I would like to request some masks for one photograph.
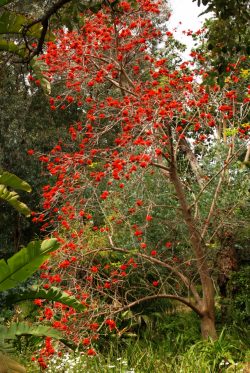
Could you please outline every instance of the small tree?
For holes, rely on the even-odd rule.
[[[51,185],[44,186],[43,191],[45,213],[33,219],[44,222],[43,229],[54,229],[54,234],[62,243],[61,250],[47,266],[43,266],[46,286],[58,281],[71,292],[76,294],[87,307],[86,317],[66,314],[60,309],[60,322],[54,321],[55,327],[64,328],[79,343],[79,331],[92,334],[85,344],[90,345],[103,324],[110,330],[116,329],[115,315],[147,300],[166,298],[180,301],[200,316],[202,337],[216,338],[215,315],[215,289],[212,275],[217,234],[233,219],[235,209],[245,194],[245,171],[239,169],[238,156],[244,152],[249,125],[245,123],[249,102],[245,80],[240,73],[240,61],[228,67],[227,83],[222,89],[219,85],[206,86],[202,83],[206,75],[205,67],[196,70],[196,61],[205,63],[204,57],[194,52],[192,61],[174,65],[171,56],[156,56],[165,52],[152,48],[156,41],[172,44],[173,36],[156,25],[163,3],[139,0],[133,5],[124,1],[116,7],[107,6],[94,15],[89,13],[82,28],[78,31],[59,30],[56,42],[50,42],[43,58],[48,67],[46,74],[54,84],[65,82],[65,87],[61,95],[50,99],[51,110],[59,107],[63,110],[74,101],[82,112],[82,121],[70,126],[71,143],[59,143],[49,154],[40,156],[51,176]]]

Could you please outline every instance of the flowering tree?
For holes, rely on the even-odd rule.
[[[162,17],[163,4],[159,1],[137,0],[133,5],[124,1],[114,6],[108,4],[96,14],[88,13],[80,30],[76,31],[59,30],[57,40],[48,44],[46,54],[41,57],[47,64],[46,75],[62,94],[50,98],[51,110],[65,110],[70,105],[77,105],[82,113],[82,120],[69,126],[69,142],[59,141],[49,154],[43,154],[39,157],[50,176],[51,182],[43,187],[43,214],[35,215],[32,220],[42,222],[42,230],[52,230],[62,247],[41,270],[45,289],[56,283],[77,296],[86,307],[85,314],[78,314],[72,309],[56,304],[53,309],[37,299],[43,317],[51,322],[54,327],[64,330],[76,342],[87,346],[89,355],[96,353],[91,346],[102,331],[119,331],[114,317],[120,313],[146,301],[165,298],[182,302],[200,317],[202,336],[216,338],[215,315],[215,294],[213,272],[215,253],[212,249],[217,234],[228,230],[227,226],[233,218],[240,198],[244,198],[245,170],[239,171],[236,160],[245,151],[248,127],[246,120],[249,99],[245,79],[240,70],[241,60],[228,66],[227,84],[222,89],[218,85],[206,86],[202,83],[206,75],[204,57],[193,51],[192,61],[173,66],[171,58],[162,56],[153,48],[156,42],[172,43],[172,34],[155,25]],[[202,64],[198,71],[195,67],[197,62]],[[236,196],[232,204],[232,194]]]

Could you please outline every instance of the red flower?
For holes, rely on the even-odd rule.
[[[39,159],[41,162],[45,162],[45,163],[49,161],[49,158],[47,156],[43,155],[44,156],[40,156]]]
[[[232,110],[232,106],[226,105],[221,105],[219,108],[220,111],[228,111]]]
[[[53,316],[53,311],[49,308],[45,308],[44,313],[45,318],[48,320],[50,320]]]
[[[101,197],[104,201],[108,196],[109,192],[107,191],[105,191],[100,195],[100,199]]]
[[[28,151],[27,149],[27,154],[29,155],[33,155],[34,154],[34,150],[33,149],[29,149]]]
[[[170,248],[172,245],[172,243],[168,241],[168,242],[165,243],[165,247]]]
[[[136,203],[138,206],[142,206],[143,205],[143,201],[141,200],[137,200]]]
[[[98,329],[99,325],[98,323],[93,323],[89,325],[90,329],[94,331]]]
[[[152,250],[151,253],[152,256],[156,256],[157,255],[157,251],[156,250]]]
[[[83,345],[86,346],[90,345],[90,342],[91,344],[90,338],[84,338],[82,341]]]
[[[110,331],[111,331],[116,328],[116,324],[114,320],[110,319],[107,319],[105,323],[105,324],[109,326]]]
[[[69,260],[65,260],[59,264],[59,268],[66,268],[70,265],[70,261]]]
[[[87,355],[90,356],[95,356],[96,355],[96,351],[93,349],[91,348],[87,350]]]
[[[34,302],[34,304],[38,306],[42,306],[43,302],[43,300],[41,299],[35,299]]]
[[[131,8],[130,4],[128,2],[124,1],[123,0],[120,4],[120,7],[126,12],[128,12]]]
[[[153,286],[156,287],[159,285],[159,281],[156,281],[156,280],[152,282]]]

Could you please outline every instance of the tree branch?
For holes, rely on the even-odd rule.
[[[127,310],[135,306],[147,301],[151,301],[155,299],[170,299],[177,300],[184,304],[190,308],[200,316],[204,315],[203,314],[201,310],[197,307],[190,301],[187,299],[176,295],[166,294],[155,294],[157,295],[147,296],[130,303],[129,304],[118,309],[113,312],[112,313],[112,314],[116,314]]]
[[[39,38],[38,41],[37,47],[29,54],[28,58],[25,59],[25,62],[30,62],[34,56],[39,55],[42,51],[43,46],[47,32],[49,23],[49,20],[51,17],[53,15],[66,4],[72,1],[73,0],[60,0],[54,4],[47,10],[43,16],[39,18],[34,20],[28,24],[23,26],[23,34],[24,38],[25,38],[30,28],[39,23],[41,23],[42,27],[41,33]]]
[[[144,259],[152,263],[157,264],[165,268],[166,268],[175,274],[180,279],[181,279],[184,284],[192,293],[197,303],[200,303],[201,299],[194,285],[192,285],[189,279],[176,268],[169,264],[162,261],[158,259],[142,253],[134,253],[132,254],[136,256]],[[113,246],[113,247],[109,248],[105,248],[92,250],[83,255],[86,256],[102,251],[113,251],[122,252],[126,254],[131,254],[131,251],[127,249],[119,248]]]
[[[214,210],[220,191],[222,184],[223,183],[226,170],[231,157],[231,148],[230,146],[228,153],[228,155],[225,161],[225,167],[224,165],[223,170],[220,175],[220,176],[214,195],[210,208],[209,212],[204,224],[204,227],[201,234],[201,240],[203,240],[205,236],[209,226]]]
[[[195,200],[189,207],[189,209],[193,209],[192,208],[198,201],[202,195],[204,191],[216,177],[222,173],[236,157],[240,152],[242,148],[242,145],[239,150],[231,156],[220,170],[214,175],[210,179],[203,187],[198,194]]]

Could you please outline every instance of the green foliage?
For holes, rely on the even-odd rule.
[[[6,301],[7,304],[11,304],[19,302],[19,301],[35,299],[45,299],[49,301],[58,302],[73,308],[80,312],[84,312],[85,308],[75,297],[71,296],[67,293],[58,288],[54,287],[50,287],[50,289],[46,290],[37,286],[32,286],[32,287],[19,292],[16,294],[11,294],[11,297],[7,298]]]
[[[47,326],[41,325],[32,325],[26,322],[11,322],[10,326],[0,325],[0,351],[7,353],[12,353],[16,351],[16,344],[20,343],[20,338],[24,336],[27,338],[35,337],[50,337],[58,340],[62,339],[62,335],[59,331]],[[39,338],[38,341],[41,339]]]
[[[226,1],[222,0],[193,0],[199,7],[201,3],[206,7],[205,11],[200,14],[213,13],[212,17],[206,22],[206,26],[207,30],[206,35],[206,48],[205,53],[210,52],[208,58],[213,67],[211,75],[215,72],[218,78],[226,76],[226,68],[230,62],[236,62],[240,56],[245,55],[245,56],[249,55],[250,51],[249,43],[250,39],[249,24],[250,10],[248,0],[230,0]],[[224,78],[218,80],[221,86],[223,84]]]
[[[21,34],[24,25],[28,24],[31,20],[31,19],[24,16],[24,15],[13,12],[8,11],[4,11],[0,16],[0,34]],[[28,33],[32,33],[35,38],[36,35],[36,37],[40,35],[40,28],[42,28],[38,25],[36,25],[28,31],[30,32]]]
[[[210,341],[201,341],[197,342],[188,349],[186,353],[182,356],[178,365],[180,370],[186,373],[192,373],[195,371],[200,371],[210,373],[215,373],[220,371],[224,371],[230,365],[234,366],[237,361],[242,358],[241,346],[235,341],[224,338],[224,332],[222,332],[219,337],[216,341],[208,340]]]
[[[24,51],[24,49],[18,45],[17,45],[13,42],[5,40],[0,38],[0,51],[4,51],[9,52],[12,54],[18,55],[19,57],[23,58],[25,56]]]
[[[16,323],[11,323],[10,327],[6,326],[0,325],[0,338],[3,342],[4,341],[12,340],[19,336],[26,335],[31,335],[40,337],[43,336],[51,337],[56,339],[60,339],[62,337],[60,332],[59,331],[43,325],[38,325],[33,326],[26,322],[18,322]]]
[[[20,192],[21,201],[29,206],[32,211],[37,211],[39,204],[41,186],[46,183],[43,168],[37,158],[31,156],[27,154],[27,149],[33,149],[42,155],[55,146],[60,138],[64,141],[65,124],[72,120],[79,120],[79,112],[73,107],[67,110],[61,111],[51,111],[44,90],[39,87],[27,85],[27,70],[23,66],[23,74],[20,70],[20,65],[16,64],[1,66],[0,97],[0,167],[18,176],[32,185],[33,193]],[[20,245],[26,246],[34,237],[39,234],[39,224],[32,224],[31,219],[27,219],[19,214],[9,205],[1,200],[0,239],[1,244],[0,251],[0,257],[8,257],[19,249]]]
[[[56,239],[49,239],[42,241],[34,241],[29,243],[28,246],[22,249],[11,257],[7,262],[3,259],[0,260],[0,291],[4,291],[14,287],[25,280],[33,274],[40,266],[43,262],[49,258],[49,253],[57,249],[59,245]]]
[[[6,171],[4,171],[0,169],[0,198],[5,201],[7,202],[19,212],[26,216],[26,217],[30,216],[31,211],[30,210],[27,205],[20,201],[19,200],[19,195],[14,191],[9,191],[8,187],[29,192],[31,191],[31,188],[29,184],[15,175]]]
[[[50,360],[47,370],[48,373],[54,373],[58,366],[66,373],[79,373],[86,371],[90,373],[101,372],[106,373],[110,372],[121,373],[150,373],[154,372],[161,373],[192,373],[196,372],[209,373],[242,372],[249,353],[245,345],[240,344],[236,339],[221,333],[218,341],[200,341],[198,337],[193,344],[184,350],[181,347],[177,350],[171,346],[167,346],[162,343],[162,339],[157,339],[156,343],[152,343],[149,339],[147,341],[128,339],[121,349],[114,340],[109,346],[109,350],[103,354],[99,354],[90,358],[86,354],[74,353],[66,353],[61,357],[53,356]],[[185,334],[187,330],[179,332],[176,329],[176,338],[180,337],[178,333]],[[34,373],[34,366],[27,372]]]
[[[0,170],[0,184],[4,184],[5,186],[10,187],[14,189],[22,190],[27,192],[31,192],[31,188],[29,184],[25,181],[21,179],[15,175],[10,173],[6,171]]]
[[[40,60],[34,57],[30,63],[30,65],[37,79],[39,80],[40,84],[40,85],[43,89],[45,93],[50,94],[51,92],[51,85],[48,79],[47,80],[42,72],[46,71],[45,70],[45,65],[43,60]]]
[[[10,191],[2,184],[0,184],[0,198],[5,201],[7,202],[19,212],[26,216],[27,217],[29,217],[31,212],[27,205],[19,201],[19,196],[16,192],[12,191]]]
[[[233,273],[231,277],[227,286],[229,294],[228,303],[228,320],[236,324],[241,325],[245,325],[243,324],[249,325],[250,317],[250,265],[242,266],[242,268],[238,271]]]

